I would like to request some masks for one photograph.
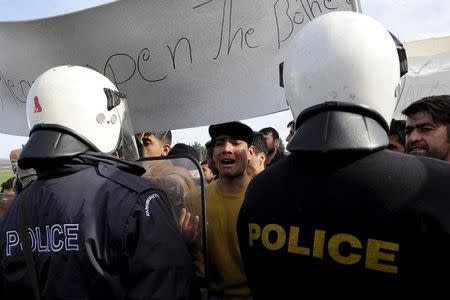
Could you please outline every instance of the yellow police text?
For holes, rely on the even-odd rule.
[[[308,245],[301,244],[300,235],[300,227],[296,226],[290,226],[288,230],[278,224],[269,224],[262,226],[255,223],[248,223],[249,237],[249,246],[254,247],[259,243],[265,248],[272,251],[286,251],[289,253],[313,257],[323,259],[326,255],[337,263],[347,265],[354,265],[363,263],[365,268],[382,272],[397,274],[398,270],[396,263],[396,257],[399,252],[399,243],[390,242],[381,240],[368,238],[367,240],[362,241],[352,234],[342,233],[329,234],[324,230],[315,229],[312,244]],[[341,248],[344,244],[352,250],[342,254]]]

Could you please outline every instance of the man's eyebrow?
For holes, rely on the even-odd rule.
[[[239,141],[244,141],[242,140],[244,139],[240,138],[234,136],[228,135],[226,136],[222,136],[218,138],[215,139],[215,142],[219,141],[223,142],[222,141],[228,140]]]
[[[223,141],[227,139],[229,137],[225,136],[222,136],[217,138],[216,137],[215,142],[219,141]]]
[[[427,122],[425,123],[420,123],[413,126],[411,125],[406,125],[405,128],[406,129],[418,128],[422,128],[426,126],[430,126],[434,127],[438,126],[434,123]]]

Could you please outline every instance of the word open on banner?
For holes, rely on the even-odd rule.
[[[0,22],[0,132],[19,135],[28,135],[25,109],[26,97],[33,82],[42,72],[59,65],[80,65],[92,68],[105,75],[127,96],[135,130],[187,128],[232,120],[250,118],[288,109],[278,77],[278,64],[283,61],[286,47],[301,27],[319,15],[338,10],[352,10],[352,2],[348,0],[162,0],[149,1],[140,0],[120,1],[70,14],[45,19],[23,22]]]

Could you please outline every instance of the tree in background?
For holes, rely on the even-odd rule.
[[[194,142],[194,143],[190,145],[198,151],[200,155],[200,162],[204,160],[206,156],[206,150],[205,146],[204,146],[198,142]]]
[[[1,159],[0,157],[0,184],[4,182],[14,175],[14,174],[11,168],[11,164],[9,159]]]

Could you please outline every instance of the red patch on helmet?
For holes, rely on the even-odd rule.
[[[34,113],[38,113],[42,111],[42,108],[39,102],[39,100],[38,96],[35,96],[34,99]]]

